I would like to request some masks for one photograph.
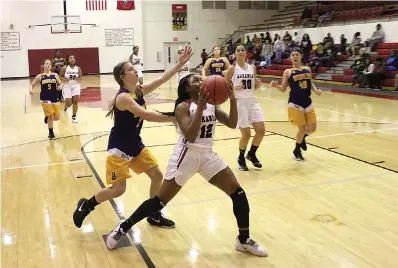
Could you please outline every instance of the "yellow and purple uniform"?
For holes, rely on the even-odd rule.
[[[143,124],[143,119],[126,110],[122,111],[115,107],[114,120],[114,125],[111,130],[108,143],[108,156],[106,160],[106,180],[109,185],[131,177],[129,170],[130,167],[135,173],[139,174],[145,172],[154,167],[158,166],[158,162],[143,143],[140,135]],[[138,97],[127,90],[122,87],[117,94],[125,93],[129,94],[134,100],[138,104],[142,107],[146,107],[143,96]]]
[[[226,70],[225,69],[225,65],[224,58],[222,57],[218,59],[212,58],[211,57],[210,68],[209,66],[210,75],[222,75],[222,71]]]
[[[309,70],[305,69],[291,68],[291,74],[288,81],[290,88],[290,94],[288,102],[288,114],[289,120],[292,124],[300,126],[305,125],[312,124],[316,123],[316,117],[315,110],[312,104],[311,95],[312,82],[311,81],[311,74]]]
[[[41,85],[40,98],[45,115],[46,116],[55,115],[59,115],[60,113],[59,102],[57,90],[57,81],[55,73],[50,72],[52,73],[41,73],[40,84]]]

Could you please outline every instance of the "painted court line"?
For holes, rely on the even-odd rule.
[[[339,136],[352,135],[368,133],[385,131],[392,130],[398,130],[398,128],[388,128],[386,129],[382,129],[362,131],[345,133],[341,133],[319,136],[311,136],[307,137],[307,140],[312,139],[319,139],[323,138]],[[70,161],[54,163],[46,164],[34,165],[22,166],[12,167],[0,169],[1,170],[8,170],[40,167],[58,165],[77,163],[84,162],[83,160],[74,161]],[[292,140],[286,138],[282,140],[270,141],[262,141],[262,144],[269,144],[287,142]],[[168,146],[174,146],[175,143],[171,144],[162,144],[154,146],[147,146],[148,148]],[[171,152],[169,153],[156,152],[156,149],[152,149],[152,153],[162,155],[160,154],[167,155],[171,155]],[[235,145],[217,146],[217,149],[224,148],[229,148],[238,146],[234,144]],[[100,152],[104,152],[107,150],[102,150],[98,151],[93,151],[85,152],[86,154],[91,153]],[[215,140],[215,141],[228,140],[233,138],[228,138],[226,139]],[[107,135],[106,133],[100,137]],[[264,135],[267,136],[271,136],[275,134],[270,135]]]
[[[369,175],[365,176],[361,176],[346,178],[338,180],[332,180],[311,184],[301,184],[296,186],[288,187],[284,187],[254,192],[246,192],[246,196],[252,196],[261,195],[269,193],[280,192],[310,188],[312,188],[320,186],[336,184],[340,183],[370,179],[374,179],[387,176],[396,175],[396,174],[390,172],[388,173],[382,173]],[[229,199],[231,198],[228,196],[222,196],[222,197],[200,200],[185,202],[172,204],[168,204],[167,207],[175,207],[191,205],[211,202]]]
[[[61,162],[52,163],[42,164],[34,165],[20,166],[5,168],[0,169],[2,170],[11,170],[18,169],[33,168],[38,167],[53,166],[58,165],[71,164],[85,162],[85,160],[81,159],[83,160],[77,160]]]

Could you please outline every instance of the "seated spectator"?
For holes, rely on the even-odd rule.
[[[287,30],[285,33],[285,36],[283,38],[283,42],[285,46],[286,47],[290,46],[290,45],[292,41],[292,37]]]
[[[329,67],[333,66],[333,63],[335,59],[337,54],[337,49],[333,46],[328,47],[327,49],[325,45],[326,52],[325,50],[325,54],[321,59],[320,66],[323,67]]]
[[[368,70],[368,72],[365,72],[362,86],[364,86],[367,88],[371,89],[380,90],[381,88],[381,82],[386,76],[385,74],[386,68],[384,64],[384,60],[381,58],[377,58],[375,62],[369,65]]]
[[[267,67],[271,66],[271,60],[273,53],[273,47],[271,42],[267,39],[265,39],[265,43],[263,44],[262,51],[261,55],[265,62],[265,66]]]
[[[312,50],[312,43],[310,39],[308,34],[305,33],[302,38],[301,44],[300,47],[303,52],[303,56],[302,60],[304,64],[307,64],[309,61],[309,56]]]
[[[280,39],[280,36],[278,36],[277,35],[276,40],[274,44],[275,60],[277,62],[281,62],[283,49],[283,43]]]
[[[355,83],[363,84],[363,75],[369,66],[371,62],[370,54],[362,53],[358,59],[357,58],[352,66],[351,64],[351,69],[354,73],[353,79],[352,86],[354,86],[357,84]]]
[[[313,15],[312,12],[312,10],[307,7],[305,7],[302,13],[301,18],[302,24],[305,28],[306,27],[308,26],[311,19]]]
[[[374,31],[371,37],[366,40],[369,42],[370,47],[372,50],[373,52],[376,48],[376,45],[379,43],[383,42],[385,37],[384,31],[381,28],[381,24],[377,24],[376,29],[375,33]]]
[[[316,71],[317,71],[320,64],[321,60],[325,55],[326,52],[322,43],[318,43],[317,47],[315,51],[315,57],[312,58],[310,63],[307,65],[312,68],[315,67]]]
[[[340,42],[339,53],[342,54],[346,54],[347,40],[344,35],[343,33],[340,38]]]
[[[330,5],[328,12],[327,12],[319,17],[318,20],[317,28],[318,27],[320,27],[325,21],[329,21],[333,19],[334,13],[333,7],[331,6]]]
[[[356,32],[350,44],[347,48],[346,51],[351,57],[355,57],[357,53],[358,53],[361,46],[361,41],[360,32]]]
[[[368,41],[365,41],[361,46],[361,48],[359,50],[359,54],[363,54],[362,53],[366,54],[370,54],[371,50],[370,46]]]
[[[323,44],[326,50],[327,49],[328,49],[333,46],[334,48],[334,40],[330,33],[328,33],[326,37],[323,40]]]
[[[299,47],[301,42],[300,37],[299,37],[297,32],[294,32],[294,36],[292,42],[292,43],[296,48],[296,46]]]
[[[398,69],[398,57],[396,51],[397,50],[392,50],[390,57],[386,60],[387,69],[390,71],[397,71]]]

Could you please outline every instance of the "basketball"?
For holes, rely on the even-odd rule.
[[[212,75],[208,76],[205,82],[204,88],[209,94],[209,99],[208,103],[215,105],[218,105],[223,103],[227,100],[229,96],[228,87],[228,82],[223,76],[217,75]]]

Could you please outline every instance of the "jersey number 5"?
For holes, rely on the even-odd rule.
[[[242,80],[243,89],[252,89],[252,80]]]
[[[200,138],[212,138],[213,132],[212,134],[213,124],[208,124],[210,125],[203,125],[201,128]]]

